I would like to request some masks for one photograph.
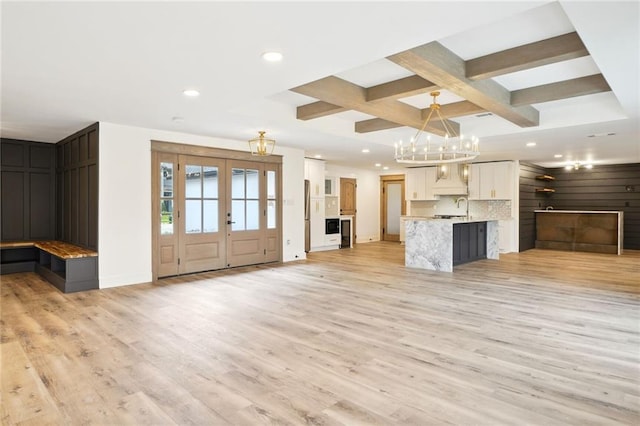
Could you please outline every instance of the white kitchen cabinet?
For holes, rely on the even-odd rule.
[[[316,251],[314,250],[325,245],[325,211],[324,198],[310,198],[310,241],[311,251]]]
[[[469,183],[469,199],[474,200],[510,200],[514,198],[515,190],[515,177],[513,174],[513,163],[508,162],[492,162],[488,163],[472,164],[470,168]]]
[[[436,182],[436,167],[423,167],[421,168],[417,168],[407,169],[405,176],[405,198],[407,201],[430,200],[436,200],[440,198],[433,193],[433,189]]]
[[[325,197],[325,162],[321,160],[305,159],[305,178],[310,181],[310,195],[312,198],[317,197]]]
[[[422,199],[425,193],[425,185],[426,183],[424,175],[424,168],[412,168],[406,170],[405,177],[405,198],[407,201],[418,200]]]
[[[480,167],[483,164],[471,164],[469,169],[468,184],[468,200],[480,200]]]
[[[339,234],[328,234],[326,235],[325,236],[325,245],[328,246],[333,246],[330,248],[339,248],[339,246],[341,242],[341,235]]]

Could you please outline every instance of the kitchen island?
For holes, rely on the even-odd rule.
[[[415,217],[405,220],[405,266],[438,271],[452,272],[456,265],[480,259],[499,259],[499,249],[498,220],[435,219]]]

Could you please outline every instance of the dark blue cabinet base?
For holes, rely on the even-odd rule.
[[[486,233],[487,226],[486,222],[473,222],[471,223],[459,223],[453,225],[453,266],[487,258],[487,238]]]

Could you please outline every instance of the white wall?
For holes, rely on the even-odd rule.
[[[152,280],[151,197],[151,140],[180,143],[247,151],[246,141],[238,141],[120,125],[100,122],[99,171],[99,277],[101,288],[148,282]],[[304,154],[302,150],[281,147],[277,145],[273,154],[283,155],[282,177],[283,181],[283,260],[287,261],[304,258],[304,208],[303,204],[304,182]]]
[[[380,175],[375,172],[366,170],[349,168],[333,165],[327,163],[325,167],[325,177],[338,177],[338,183],[340,177],[351,178],[355,178],[357,182],[356,200],[357,206],[356,223],[357,243],[361,243],[380,240]]]

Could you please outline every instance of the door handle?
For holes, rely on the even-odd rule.
[[[234,221],[228,220],[227,223],[228,225],[237,223]]]

